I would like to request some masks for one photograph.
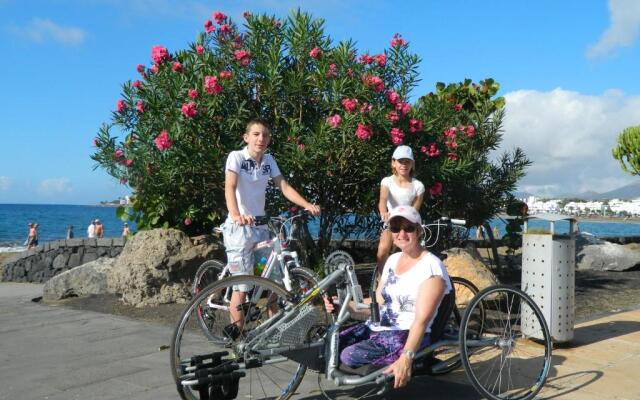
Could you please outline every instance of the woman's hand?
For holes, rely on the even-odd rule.
[[[409,381],[411,377],[412,361],[406,355],[402,354],[396,361],[382,372],[386,374],[394,375],[394,388],[398,388],[406,386]]]
[[[253,225],[255,221],[254,217],[251,215],[238,214],[234,215],[230,215],[233,222],[238,224],[241,225]]]
[[[384,223],[387,223],[389,219],[389,212],[384,212],[382,213],[381,214],[381,218]]]
[[[317,206],[319,205],[309,203],[305,208],[305,210],[312,214],[313,216],[317,216],[321,214],[320,206]]]

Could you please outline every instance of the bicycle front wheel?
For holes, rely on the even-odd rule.
[[[298,387],[307,369],[305,365],[287,359],[279,355],[268,355],[255,352],[248,352],[245,347],[246,343],[280,318],[285,308],[294,306],[296,297],[274,282],[260,277],[248,276],[234,276],[215,282],[208,286],[186,306],[174,331],[171,342],[171,370],[181,398],[190,400],[199,399],[203,388],[183,384],[193,378],[194,370],[193,357],[206,353],[228,351],[229,355],[224,357],[221,362],[246,368],[246,375],[241,386],[236,385],[232,387],[211,385],[205,390],[222,398],[234,398],[239,389],[243,397],[258,398],[288,399]],[[198,309],[206,310],[212,317],[209,333],[206,337],[199,333]],[[241,286],[249,290],[232,313],[230,294]],[[297,335],[296,331],[290,329],[280,335],[274,335],[265,339],[264,348],[279,343],[284,335]],[[304,335],[314,331],[315,327],[311,322],[305,326]],[[313,320],[318,325],[323,325],[320,321]],[[306,340],[298,336],[298,340]]]
[[[546,381],[551,365],[551,340],[549,331],[542,312],[530,297],[521,290],[507,286],[493,286],[483,290],[475,296],[468,306],[461,324],[460,340],[462,363],[471,382],[478,392],[492,400],[504,400],[509,399],[528,400],[534,398]],[[478,333],[477,323],[473,320],[477,317],[480,306],[484,313],[484,322],[482,330]]]

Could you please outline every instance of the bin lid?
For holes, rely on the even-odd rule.
[[[528,215],[525,219],[540,219],[553,222],[563,220],[578,221],[575,217],[567,215],[552,213],[541,213],[539,214]]]

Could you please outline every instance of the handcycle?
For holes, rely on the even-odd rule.
[[[310,214],[303,209],[288,216],[257,216],[255,225],[266,225],[271,233],[271,238],[256,244],[253,250],[259,271],[256,271],[259,276],[274,280],[282,284],[287,291],[300,290],[304,291],[317,283],[319,277],[311,270],[302,266],[297,252],[290,248],[290,243],[293,238],[293,225]],[[197,311],[199,324],[204,334],[212,341],[229,341],[229,338],[214,336],[212,326],[217,320],[216,311],[228,311],[231,298],[232,290],[230,289],[220,298],[215,300],[209,299],[206,307],[199,307]],[[192,286],[193,295],[197,296],[204,288],[214,282],[231,276],[229,266],[215,259],[206,261],[197,269]],[[260,298],[261,292],[252,292],[253,298]],[[221,233],[221,228],[215,228],[216,232]]]
[[[280,285],[263,277],[245,276],[229,277],[209,285],[187,305],[175,329],[171,343],[171,368],[181,399],[234,399],[238,394],[242,378],[243,396],[266,398],[286,399],[292,396],[302,380],[307,369],[318,371],[337,386],[371,384],[379,394],[388,390],[392,377],[382,373],[384,368],[347,369],[339,364],[338,334],[349,318],[348,304],[352,301],[361,309],[367,308],[353,266],[345,262],[338,265],[330,274],[306,291],[288,291]],[[435,375],[452,370],[451,365],[461,362],[471,383],[478,392],[491,399],[531,399],[541,390],[549,372],[551,363],[551,341],[549,331],[541,311],[529,296],[517,288],[499,285],[483,289],[468,303],[455,332],[456,324],[451,322],[456,304],[454,290],[443,298],[432,326],[431,345],[419,351],[414,361],[413,375]],[[197,332],[196,310],[239,284],[251,285],[253,293],[260,293],[259,297],[247,296],[252,299],[243,305],[242,337],[232,343],[207,339]],[[325,311],[323,295],[334,288],[343,295],[334,321]]]

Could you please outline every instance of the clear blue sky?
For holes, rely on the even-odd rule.
[[[300,7],[326,20],[327,31],[334,40],[353,38],[361,51],[381,52],[396,31],[410,41],[411,49],[422,57],[420,87],[412,94],[416,97],[432,89],[434,83],[491,77],[501,83],[501,94],[508,98],[503,149],[521,146],[534,162],[520,189],[543,195],[594,190],[602,192],[635,181],[622,173],[609,154],[618,132],[627,126],[640,124],[640,44],[640,0],[498,1],[287,1],[71,0],[0,0],[0,53],[4,55],[0,76],[0,144],[0,203],[43,203],[90,204],[130,193],[93,164],[90,159],[92,140],[100,125],[109,119],[124,81],[136,78],[136,64],[150,64],[150,48],[159,43],[174,51],[193,41],[212,11],[221,10],[238,21],[243,11],[267,12],[286,17],[290,9]]]

